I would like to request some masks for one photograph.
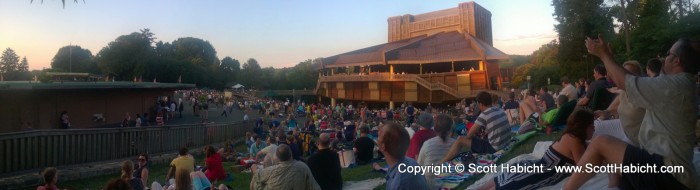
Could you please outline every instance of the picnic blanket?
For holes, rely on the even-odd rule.
[[[481,166],[491,165],[496,163],[496,162],[501,156],[520,144],[538,133],[536,131],[532,131],[527,133],[515,136],[508,145],[504,148],[492,154],[479,154],[468,152],[462,153],[452,160],[443,164],[449,164],[451,171],[447,173],[442,173],[436,176],[434,183],[438,189],[454,189],[466,180],[473,176],[479,173],[469,173],[468,171],[460,172],[456,172],[454,167],[461,163],[463,166],[467,166],[472,163]]]

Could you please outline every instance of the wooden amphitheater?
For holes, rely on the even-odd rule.
[[[491,14],[488,10],[473,2],[460,3],[457,7],[422,14],[397,16],[388,18],[388,43],[372,46],[320,59],[314,65],[319,72],[319,80],[314,94],[330,99],[334,106],[337,100],[380,102],[388,102],[393,109],[394,102],[437,103],[472,98],[480,91],[488,91],[497,92],[502,82],[499,60],[508,59],[508,55],[493,47]]]

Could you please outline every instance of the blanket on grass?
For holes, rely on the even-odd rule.
[[[449,173],[442,173],[436,176],[434,183],[436,185],[434,188],[449,190],[450,189],[454,189],[466,180],[479,173],[471,173],[466,170],[462,172],[458,172],[455,170],[457,165],[461,164],[467,168],[469,164],[475,164],[479,166],[484,166],[496,163],[498,159],[513,148],[518,146],[528,139],[537,134],[536,130],[530,132],[515,136],[506,147],[492,154],[478,154],[467,152],[462,153],[452,160],[445,163],[449,165],[450,171]]]

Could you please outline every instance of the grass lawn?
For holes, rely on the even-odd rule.
[[[100,176],[79,180],[63,182],[59,180],[58,187],[79,190],[88,189],[102,189],[110,179],[118,178],[120,174],[114,174],[112,175]],[[531,153],[537,141],[550,141],[556,139],[561,133],[553,133],[550,135],[542,134],[538,134],[534,136],[505,154],[499,159],[498,164],[503,163],[516,156],[527,153]],[[359,181],[378,178],[384,178],[385,174],[377,172],[373,172],[371,165],[358,166],[360,167],[342,169],[341,173],[344,181]],[[220,182],[214,185],[216,186],[223,183],[236,189],[248,189],[252,177],[252,173],[236,173],[233,177],[233,181],[229,182]],[[151,165],[149,177],[148,186],[155,180],[160,183],[164,182],[166,174],[169,168],[167,163],[158,165]],[[483,174],[474,176],[461,185],[456,189],[463,189],[475,182],[483,176]],[[224,167],[227,173],[231,173],[231,167],[235,164],[232,162],[224,162]],[[203,156],[195,156],[198,165],[202,165],[204,160]],[[239,151],[245,151],[245,146],[239,145],[235,148]],[[374,189],[382,190],[385,189],[384,184]]]
[[[76,190],[90,189],[90,190],[103,188],[110,179],[118,178],[120,174],[113,174],[111,175],[99,176],[78,180],[63,182],[59,180],[58,186],[61,188]],[[365,165],[359,167],[342,169],[341,173],[344,181],[360,181],[368,179],[383,178],[385,174],[377,172],[373,172],[371,165]],[[235,189],[248,189],[252,177],[252,173],[235,173],[232,182],[220,182],[214,185],[217,186],[222,183],[227,185]],[[150,165],[150,172],[147,186],[150,187],[150,185],[153,181],[157,181],[162,184],[165,180],[169,166],[168,164]],[[224,162],[223,165],[227,173],[231,173],[231,167],[235,164],[232,162]],[[203,156],[196,156],[195,159],[198,165],[202,165],[204,158]],[[236,147],[236,151],[244,151],[246,146],[240,145]],[[27,188],[27,190],[32,189],[36,189],[34,188]],[[384,189],[383,186],[379,189]]]

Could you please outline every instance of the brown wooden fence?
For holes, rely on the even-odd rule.
[[[42,168],[52,166],[68,165],[103,161],[133,157],[140,153],[156,154],[175,151],[184,146],[190,147],[201,146],[208,144],[223,142],[229,139],[234,140],[244,136],[246,131],[252,131],[252,123],[237,122],[226,124],[188,125],[157,127],[145,127],[85,129],[49,130],[18,132],[0,134],[0,173],[5,173]]]

